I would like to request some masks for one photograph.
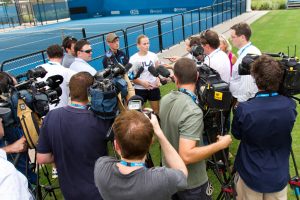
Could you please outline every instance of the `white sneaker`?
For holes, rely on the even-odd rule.
[[[53,167],[52,170],[52,179],[54,179],[58,178],[58,176],[57,169]]]

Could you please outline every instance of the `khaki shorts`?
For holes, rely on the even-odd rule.
[[[287,200],[287,186],[282,190],[278,192],[270,193],[260,193],[253,190],[248,187],[241,178],[237,173],[235,181],[237,196],[237,200]]]

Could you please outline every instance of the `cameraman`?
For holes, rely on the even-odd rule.
[[[46,76],[43,78],[38,78],[38,81],[46,81],[48,77],[55,75],[60,75],[63,77],[63,81],[60,85],[62,92],[61,96],[59,97],[60,101],[57,105],[51,104],[49,106],[50,110],[68,105],[69,97],[69,88],[68,86],[71,76],[73,76],[76,72],[61,65],[61,64],[63,57],[63,50],[60,46],[56,44],[57,45],[52,45],[48,47],[46,51],[48,56],[49,61],[46,63],[40,66],[44,68],[47,72]]]
[[[217,71],[220,75],[221,79],[227,83],[229,83],[230,77],[230,72],[231,66],[230,61],[226,53],[225,53],[219,48],[220,44],[219,35],[215,32],[211,30],[206,30],[200,34],[201,45],[204,49],[204,53],[206,56],[204,59],[204,63],[213,69]]]
[[[28,180],[31,184],[36,184],[37,177],[35,173],[28,167],[30,164],[29,157],[27,151],[27,145],[26,140],[23,135],[24,135],[20,122],[17,116],[17,108],[19,95],[23,96],[26,104],[31,106],[32,100],[33,102],[32,96],[27,90],[16,91],[15,90],[7,97],[6,102],[11,111],[11,115],[9,119],[10,123],[4,124],[4,138],[0,139],[0,147],[8,154],[7,157],[10,162],[15,163],[16,168],[22,173],[27,176]],[[2,95],[9,92],[9,88],[17,84],[17,82],[15,78],[5,72],[0,72],[0,87]]]
[[[239,65],[244,57],[248,54],[252,54],[261,55],[261,53],[259,49],[253,45],[250,41],[251,34],[252,34],[250,26],[247,24],[242,22],[235,25],[231,27],[231,39],[233,46],[239,49],[237,53],[238,53],[238,58],[236,62],[232,68],[232,75],[230,79],[230,91],[237,102],[242,102],[246,101],[250,98],[254,97],[258,90],[254,80],[252,76],[248,75],[240,76],[238,73],[238,69]]]
[[[277,94],[283,75],[283,70],[279,62],[268,56],[264,55],[254,61],[251,70],[251,74],[255,81],[259,91],[254,98],[246,102],[239,103],[235,111],[232,126],[232,133],[236,139],[241,140],[236,157],[234,166],[238,173],[239,177],[236,184],[237,199],[287,199],[287,184],[289,180],[289,158],[292,142],[291,134],[297,114],[295,101],[285,96]]]
[[[93,77],[87,72],[80,72],[72,76],[69,84],[71,100],[70,105],[50,111],[44,119],[40,132],[37,149],[37,162],[41,164],[51,163],[55,162],[57,168],[59,183],[63,195],[65,199],[79,200],[86,199],[102,199],[95,185],[93,173],[95,161],[100,157],[107,155],[107,147],[106,134],[112,123],[110,120],[105,120],[98,118],[92,111],[87,110],[88,98],[88,89],[93,83]]]
[[[18,171],[16,169],[13,165],[13,164],[7,161],[7,149],[3,148],[0,148],[0,172],[1,170],[0,177],[0,199],[12,200],[21,199],[27,200],[29,199],[33,199],[30,194],[28,190],[28,181],[25,176]],[[2,122],[2,118],[0,117],[0,138],[1,140],[4,135],[4,130]],[[2,115],[1,110],[0,111],[0,116]]]
[[[209,145],[204,146],[203,141],[203,113],[201,109],[198,105],[198,100],[195,94],[196,84],[198,76],[195,62],[188,58],[182,58],[175,63],[174,67],[175,83],[179,91],[173,91],[162,98],[159,113],[162,129],[170,143],[177,151],[187,166],[189,175],[188,178],[188,186],[186,190],[179,192],[173,196],[173,199],[191,199],[195,200],[199,199],[203,200],[210,199],[213,192],[209,193],[211,185],[209,184],[206,169],[205,159],[209,157],[220,150],[227,148],[230,144],[232,140],[230,135],[222,136],[218,136],[218,141]],[[163,165],[168,165],[168,164],[163,156]]]
[[[100,157],[96,163],[94,172],[96,184],[100,192],[104,199],[124,199],[129,200],[140,199],[147,200],[158,199],[156,200],[170,199],[172,195],[179,190],[185,188],[187,184],[186,180],[187,174],[187,170],[181,158],[165,137],[158,123],[156,116],[152,114],[150,120],[141,112],[131,110],[121,113],[116,119],[113,126],[115,137],[114,143],[117,152],[121,158],[120,162],[116,158],[106,157]],[[153,137],[153,132],[156,135],[163,151],[166,156],[166,161],[171,169],[163,167],[152,168],[148,169],[145,165],[146,154],[149,150]]]

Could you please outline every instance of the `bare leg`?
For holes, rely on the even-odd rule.
[[[159,113],[159,101],[149,101],[150,105],[154,112],[154,113],[158,115]]]

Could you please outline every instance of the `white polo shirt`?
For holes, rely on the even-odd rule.
[[[4,150],[0,149],[0,199],[11,200],[20,200],[18,199],[27,200],[33,200],[33,199],[28,190],[28,182],[25,176],[15,168],[13,164],[7,160],[6,152]]]
[[[90,65],[87,62],[80,58],[75,58],[74,62],[70,65],[70,69],[74,71],[79,72],[85,71],[90,73],[93,77],[95,75],[97,71]]]
[[[250,98],[254,97],[258,90],[257,86],[254,79],[251,75],[244,75],[240,76],[238,73],[238,67],[244,57],[248,54],[252,54],[261,55],[261,51],[250,42],[247,44],[238,51],[238,58],[232,69],[232,76],[230,80],[230,91],[235,98],[240,102],[242,102],[246,101]]]
[[[220,48],[218,48],[205,57],[204,62],[206,64],[219,73],[222,80],[228,83],[229,83],[230,77],[230,70],[231,66],[229,58],[227,54],[223,52]]]

